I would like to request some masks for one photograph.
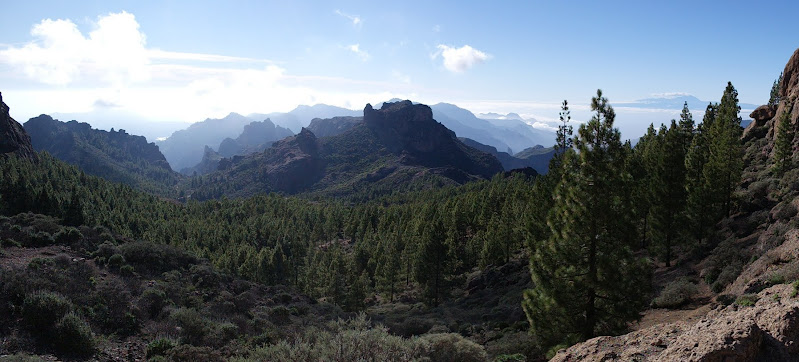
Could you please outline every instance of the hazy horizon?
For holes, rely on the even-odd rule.
[[[42,4],[16,3],[6,7],[8,18],[0,23],[0,78],[3,95],[13,115],[22,122],[40,114],[128,115],[132,122],[167,122],[188,124],[237,112],[241,114],[287,112],[300,105],[327,104],[354,110],[393,98],[408,99],[425,104],[450,103],[476,113],[516,113],[550,130],[556,120],[561,100],[569,99],[574,120],[581,123],[589,118],[588,105],[597,88],[601,88],[612,104],[627,104],[641,99],[672,95],[692,95],[703,101],[718,101],[728,80],[737,87],[741,102],[756,105],[766,103],[770,86],[797,45],[791,43],[791,4],[781,4],[776,12],[773,4],[704,3],[625,4],[584,2],[565,4],[529,3],[492,4],[410,3],[386,11],[381,5],[363,2],[329,4],[324,2],[245,2],[232,6],[210,2],[177,2],[162,4],[111,2],[69,4],[53,1]],[[617,107],[619,129],[633,139],[650,123],[666,122],[680,113],[678,108]],[[749,20],[769,17],[773,21],[755,26],[746,25]],[[688,104],[698,114],[707,104]]]

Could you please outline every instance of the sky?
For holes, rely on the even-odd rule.
[[[477,112],[517,113],[540,121],[539,126],[552,126],[563,98],[569,100],[578,121],[587,119],[590,99],[600,87],[610,103],[687,93],[705,101],[718,101],[728,80],[738,89],[741,103],[765,104],[772,84],[799,43],[795,17],[799,12],[799,2],[689,1],[408,1],[390,3],[371,1],[119,1],[20,1],[4,4],[0,17],[0,91],[18,121],[43,113],[130,114],[143,120],[163,122],[194,122],[235,112],[243,114],[288,111],[301,104],[324,103],[357,110],[395,97],[430,104],[446,101]],[[616,112],[628,122],[651,119],[636,112]],[[669,110],[662,117],[674,117],[680,110]],[[702,110],[704,103],[690,107]]]

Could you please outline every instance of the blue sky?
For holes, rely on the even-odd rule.
[[[299,104],[327,103],[354,109],[395,97],[428,103],[449,102],[477,112],[514,112],[545,122],[555,120],[560,100],[569,99],[579,117],[599,87],[613,104],[664,94],[687,93],[704,100],[718,100],[728,80],[734,82],[743,103],[763,104],[773,82],[799,43],[795,17],[799,12],[797,2],[687,1],[547,1],[342,2],[260,1],[20,1],[4,5],[0,20],[0,89],[15,118],[23,120],[43,112],[93,112],[111,108],[150,120],[192,122],[233,112],[243,113],[289,111]]]

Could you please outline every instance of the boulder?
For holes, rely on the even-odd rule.
[[[762,105],[755,109],[749,116],[756,122],[763,124],[762,123],[771,119],[775,116],[776,112],[776,108],[768,105]]]

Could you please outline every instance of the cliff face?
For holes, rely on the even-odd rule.
[[[799,117],[799,48],[793,54],[786,65],[783,72],[783,78],[780,84],[780,101],[777,106],[764,105],[757,108],[749,115],[754,121],[744,130],[744,140],[748,140],[754,138],[767,137],[770,142],[767,148],[767,152],[771,150],[778,125],[781,121],[781,116],[787,112],[791,123],[795,125]]]
[[[486,153],[467,146],[457,139],[455,133],[433,119],[431,108],[425,105],[415,105],[408,100],[394,103],[384,103],[380,110],[374,110],[370,104],[364,110],[364,123],[375,132],[381,142],[392,152],[401,156],[403,163],[420,165],[428,167],[453,167],[471,174],[489,178],[495,174],[503,171],[503,167],[496,158]]]
[[[37,151],[46,151],[56,158],[76,166],[88,174],[104,178],[110,181],[123,183],[159,195],[171,196],[181,176],[170,168],[169,164],[155,143],[148,143],[144,136],[131,135],[121,129],[108,131],[94,129],[88,124],[75,121],[65,122],[58,121],[47,115],[41,115],[27,121],[23,126],[31,137],[32,145]]]
[[[345,132],[364,121],[362,117],[332,117],[334,118],[323,119],[317,118],[313,119],[307,128],[319,138],[336,136]]]
[[[20,157],[32,160],[38,159],[31,142],[31,138],[25,131],[23,127],[10,116],[10,110],[7,104],[2,101],[2,94],[0,94],[0,155],[7,154],[14,154]]]

